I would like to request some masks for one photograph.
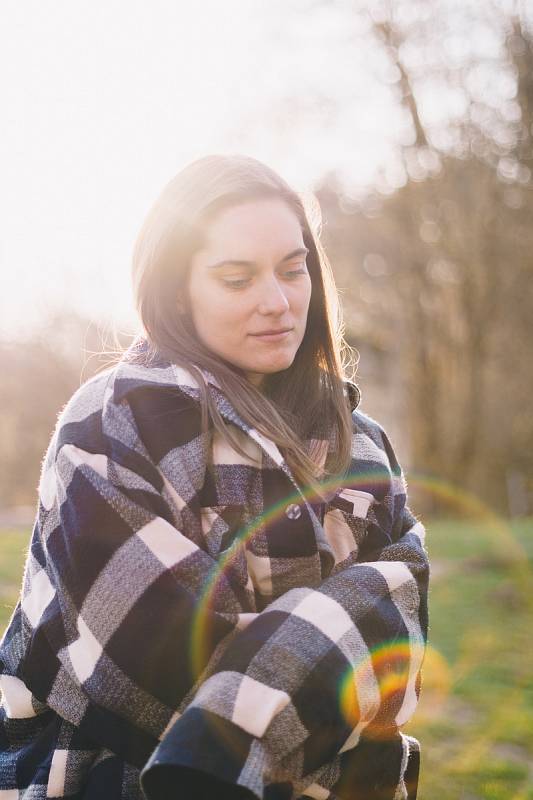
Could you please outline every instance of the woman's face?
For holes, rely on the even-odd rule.
[[[192,257],[188,289],[191,311],[197,335],[211,351],[244,370],[251,382],[259,386],[264,375],[286,369],[290,366],[304,337],[312,286],[305,259],[306,253],[300,222],[294,211],[281,199],[270,198],[245,202],[222,211],[209,225],[205,247]],[[275,337],[257,336],[263,332],[281,329],[289,331]]]

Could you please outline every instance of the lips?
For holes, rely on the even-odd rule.
[[[253,338],[255,338],[259,344],[260,342],[273,344],[283,342],[288,340],[289,335],[292,331],[292,329],[286,329],[273,333],[253,334]]]
[[[292,330],[292,328],[282,328],[278,329],[273,329],[260,332],[252,334],[250,334],[256,336],[269,335],[280,334]]]

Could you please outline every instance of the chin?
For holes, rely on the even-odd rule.
[[[236,360],[233,362],[246,372],[264,374],[273,374],[288,369],[292,364],[295,358],[296,352],[292,353],[283,353],[273,354],[270,359],[265,358],[263,361],[250,359],[248,363],[243,363]]]
[[[281,360],[275,364],[271,363],[260,368],[257,367],[257,364],[253,369],[253,371],[258,372],[265,374],[272,374],[288,369],[292,364],[294,360],[294,356],[293,358]]]

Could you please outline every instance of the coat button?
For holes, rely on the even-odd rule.
[[[286,516],[292,519],[298,519],[301,515],[301,509],[298,504],[292,503],[294,504],[289,504],[286,508],[285,512]]]

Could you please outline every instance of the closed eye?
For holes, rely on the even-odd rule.
[[[234,280],[232,280],[222,279],[222,283],[227,286],[230,287],[239,288],[245,285],[246,284],[248,279]]]
[[[222,279],[223,284],[230,287],[235,288],[241,288],[249,281],[248,277],[247,279],[240,279],[236,280]],[[296,270],[292,270],[285,272],[285,275],[292,276],[290,279],[291,280],[295,277],[302,274],[307,274],[307,270],[304,268]]]

